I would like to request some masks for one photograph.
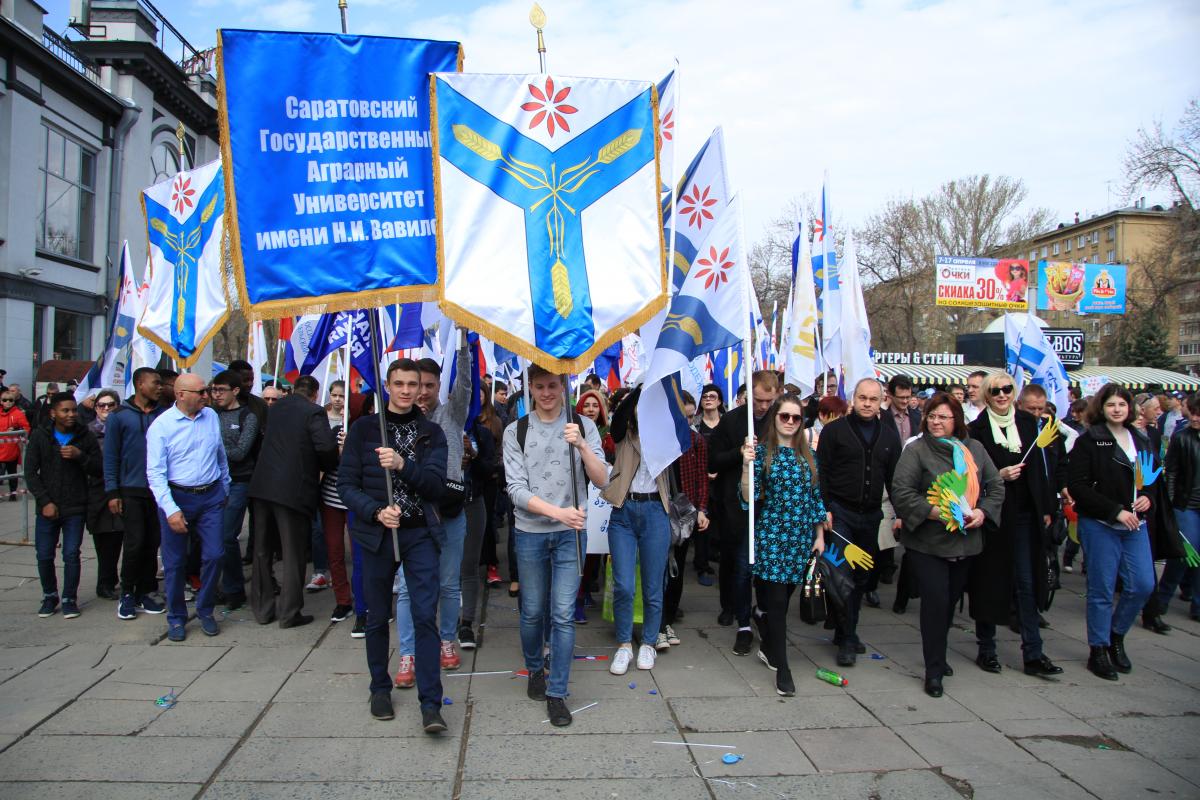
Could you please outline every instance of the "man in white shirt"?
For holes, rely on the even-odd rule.
[[[988,373],[982,370],[978,370],[969,374],[967,382],[967,402],[963,407],[965,419],[968,423],[976,419],[986,406],[982,388]]]

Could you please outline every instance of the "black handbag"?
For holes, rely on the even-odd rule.
[[[443,519],[457,516],[462,513],[466,503],[466,486],[465,482],[445,478],[443,493],[439,501],[438,508],[440,514]]]
[[[828,549],[817,560],[817,566],[822,578],[824,593],[830,616],[839,619],[845,618],[850,595],[854,588],[854,580],[850,572],[850,567],[840,554],[836,555],[836,548],[832,551]]]
[[[823,577],[817,566],[818,557],[815,553],[809,562],[801,588],[801,595],[798,603],[800,616],[803,622],[811,625],[823,622],[827,616],[826,600],[824,592]]]

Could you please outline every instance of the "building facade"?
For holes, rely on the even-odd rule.
[[[31,0],[0,0],[0,368],[7,370],[6,383],[18,383],[30,395],[37,370],[46,360],[94,360],[104,346],[106,316],[115,294],[122,243],[128,242],[135,275],[141,278],[146,260],[147,244],[140,197],[142,189],[172,176],[181,168],[177,129],[182,125],[184,159],[189,167],[219,158],[215,78],[204,69],[208,64],[163,18],[136,0],[93,0],[82,31],[69,40],[42,26],[46,10]],[[171,55],[163,50],[167,32],[174,34]]]

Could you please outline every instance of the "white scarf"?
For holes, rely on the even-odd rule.
[[[1015,421],[1015,412],[1011,407],[1006,415],[1002,415],[996,412],[990,405],[986,409],[989,419],[993,438],[996,443],[1014,453],[1020,453],[1022,448],[1019,435]]]

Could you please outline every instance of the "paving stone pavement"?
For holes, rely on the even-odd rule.
[[[732,655],[733,630],[716,625],[717,593],[688,575],[679,632],[684,644],[660,655],[654,670],[612,677],[606,660],[574,662],[568,705],[579,711],[571,728],[551,729],[543,705],[525,699],[515,601],[502,590],[488,594],[480,649],[466,653],[459,673],[445,673],[447,735],[431,739],[419,731],[415,692],[396,691],[397,719],[379,723],[368,716],[365,654],[346,624],[327,623],[334,599],[328,591],[304,598],[319,622],[292,631],[257,625],[246,608],[223,616],[221,635],[208,639],[192,623],[185,643],[167,643],[163,616],[118,621],[113,603],[94,596],[95,560],[87,537],[79,619],[36,618],[40,594],[32,546],[0,546],[0,799],[276,798],[324,800],[343,798],[554,798],[877,798],[881,800],[957,798],[1200,798],[1200,627],[1177,601],[1168,617],[1175,630],[1163,637],[1135,627],[1127,641],[1136,670],[1116,683],[1101,682],[1084,669],[1083,576],[1067,574],[1049,617],[1045,651],[1067,670],[1058,681],[1024,676],[1016,635],[1002,631],[1003,674],[989,675],[975,668],[971,620],[961,615],[951,633],[953,675],[941,700],[924,695],[916,600],[904,616],[891,613],[892,587],[883,587],[883,609],[864,609],[861,630],[868,652],[847,674],[847,689],[816,680],[817,666],[834,667],[829,632],[791,618],[789,654],[798,694],[785,700],[774,693],[773,676],[756,658]],[[592,609],[589,624],[577,628],[577,655],[608,656],[613,645],[611,627]],[[0,505],[0,541],[21,539],[21,504]],[[173,691],[178,703],[165,709],[154,702]],[[736,765],[721,762],[726,751],[745,755]]]

